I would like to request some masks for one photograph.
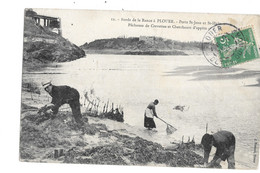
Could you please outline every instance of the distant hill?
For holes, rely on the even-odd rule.
[[[24,65],[43,64],[53,62],[63,62],[75,60],[85,56],[85,52],[80,48],[74,44],[60,36],[60,35],[45,28],[40,25],[37,25],[33,19],[29,17],[25,17],[24,26],[24,36],[23,57]]]
[[[101,39],[88,43],[86,43],[80,47],[86,51],[86,53],[92,53],[115,54],[123,54],[144,55],[186,55],[201,52],[201,43],[199,42],[181,42],[168,39],[166,39],[159,37],[153,37],[139,36],[141,37],[121,38]]]

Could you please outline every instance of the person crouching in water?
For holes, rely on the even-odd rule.
[[[145,127],[149,130],[153,129],[151,128],[156,128],[156,126],[153,118],[155,117],[153,116],[158,117],[156,111],[155,106],[160,102],[157,100],[157,99],[153,101],[155,102],[151,102],[147,107],[144,114],[144,127]]]
[[[234,156],[235,148],[235,137],[231,132],[227,131],[217,131],[219,132],[212,134],[214,135],[206,134],[202,137],[201,144],[203,145],[204,149],[204,166],[208,168],[221,168],[220,163],[222,161],[223,161],[227,160],[228,164],[228,169],[235,169],[235,160]],[[209,164],[208,162],[209,156],[212,146],[216,147],[216,151],[215,155],[213,159]]]
[[[60,106],[67,103],[71,108],[73,116],[76,122],[82,125],[83,124],[81,112],[80,107],[80,103],[79,101],[80,97],[79,92],[75,89],[65,85],[63,86],[56,86],[51,84],[51,82],[49,82],[44,84],[43,85],[43,86],[46,92],[50,93],[49,94],[52,98],[51,104],[53,104],[51,109],[53,113],[53,115],[56,115],[58,112]]]

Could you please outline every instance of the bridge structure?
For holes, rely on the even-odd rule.
[[[60,35],[62,35],[61,30],[61,20],[60,18],[47,16],[41,15],[35,14],[37,15],[33,15],[32,17],[35,21],[37,25],[41,25],[42,27],[50,29],[51,31],[56,33]]]

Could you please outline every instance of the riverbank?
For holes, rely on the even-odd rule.
[[[87,54],[106,54],[129,55],[172,55],[176,56],[181,55],[187,55],[202,54],[201,45],[203,43],[197,42],[182,42],[174,40],[157,37],[151,37],[139,36],[141,37],[119,38],[101,39],[93,41],[89,43],[86,43],[80,46]]]
[[[156,55],[160,56],[165,55],[188,55],[191,53],[187,51],[185,51],[187,52],[175,50],[149,50],[145,51],[137,50],[125,50],[107,49],[98,50],[90,49],[85,49],[86,54],[106,54],[123,55]]]
[[[202,157],[194,152],[195,145],[191,147],[174,143],[173,142],[172,147],[165,148],[160,144],[149,140],[148,137],[152,138],[154,132],[145,130],[140,134],[136,134],[130,129],[135,129],[135,127],[122,123],[107,119],[102,119],[84,115],[84,125],[80,126],[74,122],[70,109],[61,109],[55,118],[44,121],[37,125],[36,121],[39,117],[38,113],[38,109],[45,100],[36,93],[31,93],[23,90],[21,113],[20,149],[20,161],[39,162],[72,163],[91,164],[122,165],[145,165],[177,167],[193,167],[198,164],[202,164]]]
[[[37,65],[46,64],[54,62],[66,62],[75,60],[81,58],[85,56],[85,52],[83,50],[60,35],[54,32],[50,31],[47,27],[43,27],[38,24],[36,24],[34,20],[28,17],[24,17],[24,32],[23,55],[23,65],[24,67]]]

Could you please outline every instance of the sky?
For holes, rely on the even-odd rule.
[[[215,24],[220,22],[231,23],[240,27],[246,26],[253,23],[258,26],[257,28],[259,31],[259,22],[255,21],[255,16],[233,15],[228,15],[191,13],[180,13],[158,12],[144,12],[122,11],[111,11],[79,10],[73,10],[43,9],[32,9],[40,15],[44,15],[61,18],[62,33],[63,37],[69,40],[79,46],[87,42],[88,43],[97,39],[112,38],[123,37],[155,36],[182,41],[202,41],[203,37],[209,28]],[[165,26],[170,28],[159,28],[154,26],[164,25]],[[143,25],[144,27],[134,26],[132,25]],[[181,28],[176,28],[176,26],[183,27]],[[132,20],[136,18],[136,22]],[[149,27],[145,27],[145,25],[149,25]],[[188,29],[185,27],[191,27]]]

